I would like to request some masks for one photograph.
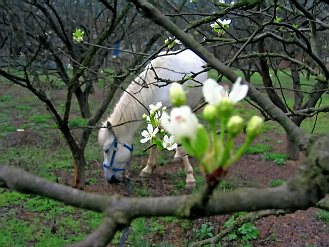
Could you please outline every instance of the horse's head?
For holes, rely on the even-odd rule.
[[[107,122],[104,126],[104,128],[100,129],[98,135],[98,139],[99,143],[103,146],[104,156],[103,168],[104,174],[106,178],[110,183],[114,182],[118,182],[122,181],[125,172],[129,167],[132,155],[133,147],[119,141],[115,135],[110,122]]]

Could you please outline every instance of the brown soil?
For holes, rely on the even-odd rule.
[[[266,217],[254,222],[254,224],[260,232],[259,237],[254,241],[249,243],[254,246],[329,246],[329,241],[328,228],[327,224],[316,219],[316,213],[320,210],[315,208],[310,208],[304,211],[298,211],[294,213],[276,217],[272,216]],[[265,161],[262,154],[246,154],[230,168],[228,173],[224,181],[235,184],[238,187],[253,187],[262,188],[269,187],[269,182],[277,179],[286,180],[293,174],[295,169],[300,163],[303,158],[302,156],[298,162],[288,160],[286,165],[277,165],[270,161]],[[141,169],[133,169],[130,175],[132,180],[135,184],[134,188],[138,190],[143,187],[153,196],[165,196],[175,189],[171,180],[167,178],[169,173],[175,176],[180,172],[181,163],[171,162],[157,168],[154,174],[145,179],[140,179],[138,175]],[[115,194],[126,195],[126,186],[124,183],[118,184],[109,184],[101,179],[102,173],[100,177],[101,184],[88,187],[93,192],[104,194],[110,193]],[[180,227],[175,228],[175,234],[171,234],[173,226],[167,225],[166,233],[162,238],[177,246],[181,246],[179,239],[184,235],[193,242],[193,231],[186,232]],[[286,145],[286,136],[282,134],[271,133],[267,133],[266,144],[274,146],[273,152],[284,152]],[[223,228],[223,224],[231,217],[227,215],[222,216],[212,217],[192,221],[195,228],[200,228],[203,223],[212,222],[215,226],[215,233],[219,232]],[[132,162],[139,165],[146,164],[147,157],[135,157]],[[191,193],[191,189],[180,189],[179,194],[187,194]],[[95,161],[91,169],[100,169],[101,163]],[[230,241],[221,246],[239,246]],[[190,159],[193,166],[198,166],[197,162],[193,157]],[[258,143],[264,138],[264,134],[253,143]],[[153,237],[153,242],[159,237],[156,233]],[[181,176],[178,178],[185,182],[185,177]],[[131,191],[132,196],[136,196],[136,191]]]
[[[251,246],[329,246],[329,237],[327,224],[316,219],[316,213],[320,210],[313,208],[278,217],[272,216],[266,217],[254,222],[260,232],[258,239],[251,242]],[[277,165],[270,161],[263,160],[263,154],[246,154],[230,168],[225,180],[229,184],[228,189],[239,187],[253,187],[260,188],[269,187],[269,182],[278,179],[285,180],[289,179],[300,162],[288,161],[286,165]],[[133,166],[130,173],[132,184],[131,196],[159,196],[188,194],[192,193],[192,189],[174,187],[173,180],[180,180],[184,185],[185,181],[185,176],[181,171],[181,163],[169,162],[173,153],[166,152],[161,154],[165,159],[166,164],[157,168],[153,174],[146,178],[140,179],[138,175],[144,165],[147,161],[147,157],[143,156],[139,157],[134,157],[132,161]],[[159,243],[164,240],[177,246],[183,246],[181,238],[187,239],[193,243],[195,234],[192,230],[185,231],[179,226],[175,226],[164,222],[166,234],[162,235],[154,233],[152,237],[154,242]],[[101,194],[114,194],[127,195],[125,183],[113,184],[108,184],[102,174],[92,175],[101,182],[86,185],[89,191]],[[38,141],[41,137],[32,132],[26,131],[24,132],[13,132],[8,140],[3,141],[8,146],[38,145]],[[274,131],[261,135],[253,144],[263,142],[274,147],[273,152],[284,152],[286,148],[286,138],[284,134],[279,134]],[[223,228],[223,224],[230,218],[229,214],[224,216],[209,217],[192,221],[193,226],[188,229],[200,228],[203,223],[212,222],[215,227],[214,234],[218,233]],[[56,170],[55,173],[60,179],[61,183],[71,185],[73,175],[63,170]],[[101,160],[89,162],[87,174],[95,174],[91,171],[101,170]],[[236,246],[231,240],[221,246]],[[191,162],[194,167],[198,166],[197,162],[192,156]],[[141,195],[142,188],[147,194]],[[244,140],[241,137],[238,142]],[[13,115],[17,114],[13,111]]]

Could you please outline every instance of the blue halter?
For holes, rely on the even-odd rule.
[[[106,152],[112,149],[113,147],[113,153],[111,159],[110,164],[108,165],[104,163],[103,164],[103,168],[112,169],[114,172],[119,171],[124,171],[127,169],[125,168],[115,168],[114,169],[113,164],[117,150],[117,146],[118,142],[117,138],[115,137],[109,148],[104,151]],[[124,147],[128,149],[131,153],[129,161],[128,160],[127,165],[128,169],[131,161],[132,155],[133,149],[134,151],[133,144],[131,147],[126,144],[123,144]]]

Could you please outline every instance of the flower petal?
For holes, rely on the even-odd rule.
[[[149,132],[145,130],[143,131],[142,131],[141,135],[144,137],[148,137],[149,136]]]
[[[224,91],[226,90],[214,80],[210,78],[204,82],[202,89],[203,95],[206,101],[210,104],[215,105],[219,104],[223,94],[223,90]]]
[[[166,135],[165,135],[163,140],[165,141],[163,142],[167,142],[165,143],[170,142],[169,137]]]
[[[171,128],[170,121],[169,122],[170,117],[168,113],[167,112],[163,112],[160,122],[161,122],[161,126],[168,132],[170,133],[171,130],[169,129]]]
[[[157,134],[159,129],[158,128],[157,126],[152,133],[153,137],[154,136]]]
[[[172,149],[172,150],[177,148],[178,144],[177,143],[173,143],[171,147]]]
[[[140,140],[141,143],[145,143],[151,139],[149,138],[145,138]]]
[[[148,132],[148,133],[152,133],[153,132],[153,128],[152,124],[148,124],[147,128]]]
[[[242,79],[243,78],[239,77],[234,84],[232,88],[232,90],[229,95],[229,99],[234,103],[235,103],[241,100],[246,97],[247,94],[249,89],[248,85],[244,84],[245,85],[241,85],[241,81]]]

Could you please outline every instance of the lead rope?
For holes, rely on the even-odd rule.
[[[129,232],[129,227],[125,227],[122,233],[122,235],[120,241],[119,247],[123,247],[128,238]],[[131,181],[128,175],[126,176],[127,186],[127,197],[130,197],[130,183]]]

